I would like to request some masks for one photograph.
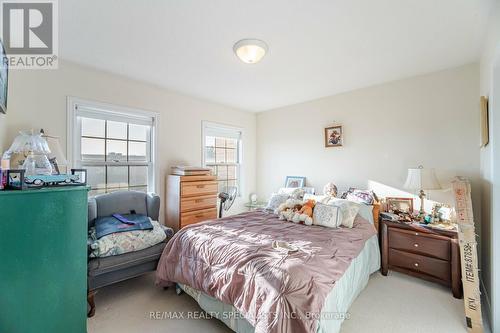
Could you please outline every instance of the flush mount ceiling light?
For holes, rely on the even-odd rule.
[[[266,43],[260,40],[254,39],[243,39],[234,44],[233,49],[238,58],[245,63],[252,64],[259,62],[265,55],[268,50],[268,47]]]

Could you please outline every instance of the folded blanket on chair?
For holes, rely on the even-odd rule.
[[[118,215],[118,217],[112,216],[108,216],[97,218],[95,222],[96,234],[97,239],[110,234],[115,233],[137,230],[150,230],[154,228],[150,220],[150,218],[144,215],[136,214],[124,214],[122,215]],[[125,223],[119,220],[121,219],[127,223]]]

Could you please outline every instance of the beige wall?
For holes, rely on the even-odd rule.
[[[257,187],[261,197],[266,197],[283,185],[286,175],[306,176],[308,184],[320,191],[325,183],[333,180],[342,190],[350,187],[373,188],[382,196],[393,194],[404,195],[401,191],[407,174],[407,168],[422,165],[429,168],[435,168],[440,181],[446,188],[454,175],[468,176],[473,182],[475,213],[480,215],[479,162],[479,112],[478,103],[479,71],[477,63],[466,66],[380,85],[260,113],[257,118]],[[334,122],[343,124],[345,143],[343,148],[324,148],[324,128]],[[430,198],[446,202],[453,202],[450,192],[430,192]]]
[[[8,148],[7,137],[7,121],[6,119],[7,115],[5,114],[1,114],[0,112],[0,152],[4,153],[3,152],[4,150]],[[6,111],[9,112],[9,110]]]
[[[500,4],[497,0],[495,7],[491,10],[487,35],[485,41],[480,63],[480,95],[490,97],[490,144],[481,150],[481,182],[483,199],[482,204],[482,220],[483,224],[481,241],[482,255],[482,279],[484,283],[484,295],[490,311],[486,311],[489,316],[494,330],[500,330],[500,293],[498,283],[498,275],[500,271],[500,265],[498,261],[498,253],[500,247],[494,248],[499,245],[494,240],[500,236],[499,221],[500,204],[498,198],[493,195],[495,185],[498,192],[500,178],[497,174],[494,180],[494,168],[498,169],[500,164],[499,147],[498,140],[500,140],[498,129],[499,120],[500,96],[493,96],[492,85],[495,60],[497,64],[497,72],[500,73]],[[496,85],[500,85],[500,77],[495,80]],[[495,272],[497,278],[494,280]]]
[[[160,112],[158,161],[160,180],[158,193],[164,194],[165,175],[169,172],[170,166],[180,163],[195,165],[201,163],[202,149],[201,126],[203,120],[218,122],[243,128],[244,180],[243,194],[234,207],[241,209],[241,203],[248,197],[248,193],[255,191],[255,159],[256,155],[255,138],[256,117],[254,113],[241,111],[205,101],[170,92],[151,85],[66,62],[61,62],[59,70],[49,71],[10,71],[10,89],[8,112],[7,147],[20,129],[43,128],[48,134],[60,136],[64,148],[66,144],[66,120],[67,96],[71,96],[129,107]]]

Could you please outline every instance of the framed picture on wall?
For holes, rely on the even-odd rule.
[[[341,125],[336,125],[329,127],[325,128],[325,147],[339,147],[343,146],[343,130]]]
[[[305,185],[305,177],[292,176],[288,176],[286,177],[285,186],[287,188],[293,188],[304,187]]]

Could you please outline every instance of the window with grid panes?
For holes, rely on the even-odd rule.
[[[204,147],[204,165],[212,169],[213,174],[217,176],[217,180],[219,184],[219,191],[222,191],[223,188],[227,186],[235,186],[240,190],[240,157],[241,135],[239,130],[232,130],[227,128],[221,129],[213,126],[209,128],[205,128]]]
[[[76,114],[76,124],[75,153],[77,166],[87,169],[87,183],[92,187],[89,196],[121,190],[154,191],[154,181],[153,172],[154,164],[152,150],[152,125],[145,121],[140,121],[132,118],[115,116],[109,117],[95,113],[88,114],[82,111]]]

